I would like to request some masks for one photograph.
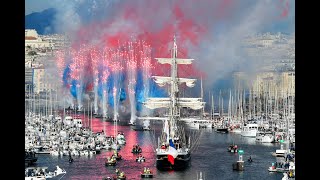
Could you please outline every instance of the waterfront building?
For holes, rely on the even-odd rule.
[[[33,88],[33,69],[31,68],[27,68],[26,66],[25,71],[25,92],[28,93],[29,93],[29,89],[31,91],[33,90],[32,86]]]
[[[28,48],[49,48],[53,47],[53,43],[40,37],[35,29],[25,29],[25,49],[27,52]]]
[[[47,70],[48,69],[38,68],[34,68],[33,72],[33,76],[34,92],[37,93],[49,91],[57,91],[58,87],[58,83],[57,76],[52,74],[53,73]]]

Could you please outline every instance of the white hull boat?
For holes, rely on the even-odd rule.
[[[242,129],[241,134],[241,136],[248,137],[256,137],[256,135],[258,131],[258,125],[256,124],[245,124]]]
[[[256,136],[256,140],[257,142],[266,143],[270,143],[274,142],[275,139],[273,134],[271,133],[265,133],[261,132],[261,133],[258,132]]]

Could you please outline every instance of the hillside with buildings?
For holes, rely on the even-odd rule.
[[[62,35],[57,34],[45,35],[39,35],[35,29],[25,29],[25,89],[27,94],[29,91],[33,91],[37,93],[52,91],[57,91],[60,80],[56,78],[58,73],[54,70],[55,68],[55,52],[68,46],[69,42],[68,38]]]

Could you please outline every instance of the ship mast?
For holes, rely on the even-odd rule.
[[[173,138],[176,134],[175,133],[177,129],[177,121],[180,120],[180,113],[179,108],[183,107],[187,107],[196,110],[203,108],[206,102],[202,102],[202,98],[191,98],[179,97],[179,84],[185,83],[189,87],[194,87],[196,79],[184,78],[178,78],[178,64],[192,64],[193,59],[177,58],[177,47],[176,36],[174,36],[173,46],[172,53],[170,58],[154,58],[161,64],[171,64],[171,77],[159,76],[152,76],[157,84],[161,87],[168,83],[169,87],[169,97],[153,98],[147,98],[144,104],[147,108],[151,109],[162,108],[169,108],[169,114],[165,119],[169,120],[169,128],[164,131],[170,131],[167,133],[167,142],[170,137]],[[152,117],[141,117],[138,119],[148,119],[148,118],[152,119]]]
[[[171,90],[170,94],[171,100],[170,117],[171,125],[170,127],[171,133],[169,134],[173,133],[176,125],[177,118],[180,116],[179,113],[177,102],[179,94],[179,89],[178,80],[177,76],[178,76],[177,60],[176,60],[178,52],[178,49],[176,41],[176,36],[174,36],[173,39],[173,46],[171,62]]]

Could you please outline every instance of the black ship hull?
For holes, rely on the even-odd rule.
[[[169,162],[167,157],[165,154],[164,156],[158,155],[157,159],[156,166],[158,170],[183,170],[189,167],[191,163],[191,155],[189,154],[185,155],[178,155],[177,159],[176,157],[173,165]]]
[[[216,131],[222,133],[228,133],[228,128],[217,128]]]

